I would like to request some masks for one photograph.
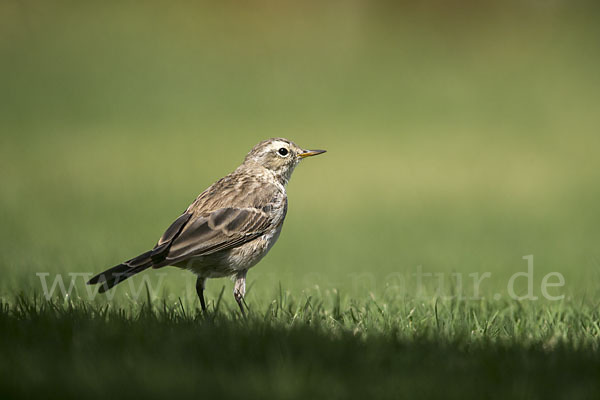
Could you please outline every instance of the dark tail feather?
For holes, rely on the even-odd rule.
[[[153,266],[153,262],[151,258],[152,251],[148,251],[130,260],[109,269],[91,278],[86,284],[99,284],[103,285],[99,288],[99,293],[103,293],[132,276]]]

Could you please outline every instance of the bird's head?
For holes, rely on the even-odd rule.
[[[247,155],[244,162],[246,166],[258,166],[263,167],[271,172],[285,184],[289,179],[294,169],[302,159],[312,156],[324,153],[326,150],[306,150],[301,148],[289,140],[282,138],[273,138],[258,143]]]

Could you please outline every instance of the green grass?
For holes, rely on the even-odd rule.
[[[203,313],[178,305],[156,304],[124,308],[91,306],[86,303],[34,302],[22,297],[12,306],[3,303],[0,318],[2,390],[6,395],[33,396],[39,393],[59,393],[67,397],[85,396],[94,398],[139,396],[160,397],[174,395],[185,397],[210,396],[260,398],[307,398],[315,396],[333,398],[395,397],[496,398],[581,398],[590,396],[599,390],[600,357],[598,351],[600,326],[598,309],[563,303],[554,307],[524,306],[518,303],[499,304],[444,302],[421,304],[408,301],[393,305],[382,305],[374,301],[328,308],[311,299],[296,302],[282,295],[265,309],[251,311],[247,320],[231,310]]]
[[[454,2],[451,8],[443,0],[396,4],[368,1],[294,4],[261,2],[252,6],[157,1],[82,2],[0,1],[0,276],[0,397],[206,396],[303,398],[307,397],[588,398],[598,393],[600,274],[600,181],[599,134],[600,74],[598,7],[594,2]],[[228,280],[208,281],[209,315],[199,315],[192,274],[171,269],[144,272],[105,296],[90,297],[80,274],[69,296],[44,296],[40,273],[51,283],[70,274],[96,273],[147,250],[201,190],[236,167],[254,143],[273,136],[286,136],[302,146],[328,149],[325,155],[303,162],[289,184],[289,214],[277,245],[248,275],[248,320],[240,319]],[[534,255],[533,300],[512,300],[507,286],[513,274],[527,271],[526,255]],[[554,302],[541,295],[543,278],[556,271],[564,277],[564,286],[549,288],[549,295],[565,297]],[[518,297],[527,294],[526,280],[520,277],[514,287]],[[472,281],[488,273],[476,293]],[[429,274],[419,287],[415,273]]]

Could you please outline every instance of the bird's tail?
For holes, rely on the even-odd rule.
[[[122,282],[132,276],[153,266],[153,261],[151,257],[152,251],[149,251],[134,258],[107,270],[91,278],[87,283],[88,285],[98,284],[102,285],[99,290],[99,294],[109,290],[114,286]]]

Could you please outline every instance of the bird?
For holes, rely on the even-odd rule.
[[[196,276],[196,290],[203,312],[207,310],[204,295],[206,280],[212,278],[231,277],[234,281],[233,295],[243,315],[245,316],[243,303],[246,289],[246,276],[249,269],[257,264],[270,250],[279,238],[288,208],[286,187],[295,168],[303,159],[325,153],[325,150],[305,150],[286,138],[273,138],[259,142],[251,149],[239,167],[204,190],[166,230],[152,249],[100,273],[86,282],[90,285],[100,284],[99,293],[103,293],[132,276],[150,268],[173,266],[193,272]]]

